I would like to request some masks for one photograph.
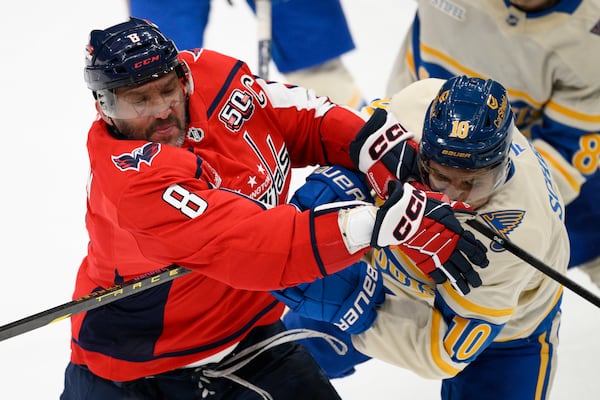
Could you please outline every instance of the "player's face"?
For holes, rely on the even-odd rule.
[[[108,101],[110,107],[104,106],[101,110],[109,124],[114,124],[118,131],[130,139],[138,139],[178,146],[182,145],[185,133],[186,117],[186,100],[185,91],[181,81],[174,71],[158,79],[138,86],[119,88],[114,91],[114,97]]]
[[[497,185],[498,179],[499,167],[492,169],[468,170],[445,166],[429,160],[424,168],[427,175],[430,188],[435,191],[444,193],[449,196],[451,200],[466,202],[476,209],[486,204],[491,196]]]

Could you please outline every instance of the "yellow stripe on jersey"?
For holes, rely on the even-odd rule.
[[[425,275],[420,269],[414,265],[413,261],[395,246],[390,246],[392,255],[389,258],[385,251],[376,249],[373,253],[373,261],[379,269],[387,273],[393,280],[401,290],[406,290],[419,297],[426,298],[432,298],[434,295],[434,288],[433,283],[430,278]]]
[[[441,370],[450,376],[454,376],[458,374],[461,370],[455,368],[443,360],[440,344],[441,342],[440,333],[440,329],[441,325],[442,315],[438,310],[432,308],[432,321],[430,342],[431,348],[431,355],[434,362]]]
[[[438,50],[431,47],[425,45],[421,43],[420,46],[421,53],[428,54],[441,60],[466,75],[486,79],[486,77],[460,64],[454,59],[445,54]]]
[[[546,340],[546,331],[543,334],[539,336],[538,340],[541,346],[540,351],[540,368],[538,373],[538,377],[536,387],[535,396],[535,400],[540,400],[543,398],[545,383],[546,374],[548,369],[549,355],[549,346]]]
[[[482,306],[477,304],[470,301],[465,297],[461,296],[451,285],[447,280],[443,285],[447,295],[464,310],[472,312],[478,314],[482,316],[487,316],[497,318],[505,318],[513,314],[515,309],[514,307],[507,308],[503,309],[496,309]]]
[[[572,119],[590,123],[600,123],[600,115],[592,115],[586,114],[579,112],[558,104],[551,100],[545,105],[550,109],[558,113],[566,116]]]
[[[420,44],[421,52],[437,58],[458,71],[463,74],[484,79],[490,78],[466,67],[444,53],[436,49],[427,46],[423,44]],[[543,104],[543,103],[532,98],[530,95],[523,91],[513,89],[506,87],[508,93],[511,100],[522,99],[529,104],[538,110]],[[413,71],[415,70],[414,61],[411,54],[410,64]]]
[[[554,308],[561,297],[563,292],[563,286],[559,286],[555,295],[551,303],[548,307],[546,311],[536,320],[531,323],[529,327],[511,336],[500,339],[494,340],[497,342],[505,342],[521,338],[526,337],[531,334],[535,328],[537,328],[543,319],[547,317],[549,312]]]
[[[563,167],[561,162],[555,159],[547,152],[541,149],[536,147],[536,149],[541,155],[545,161],[550,163],[554,169],[560,173],[568,183],[574,192],[579,193],[581,189],[581,185],[578,180],[574,177]]]
[[[409,50],[406,54],[406,61],[409,68],[412,72],[414,77],[416,78],[416,70],[414,62],[414,58],[412,53],[413,52]]]
[[[526,92],[509,88],[507,87],[506,89],[509,95],[509,97],[511,101],[515,101],[516,99],[520,99],[524,101],[533,107],[534,109],[538,110],[542,107],[543,103],[544,102],[537,101],[530,96]]]

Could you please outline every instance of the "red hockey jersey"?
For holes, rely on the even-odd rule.
[[[271,323],[280,318],[284,307],[266,291],[309,281],[340,269],[358,260],[362,254],[349,254],[338,231],[337,212],[298,212],[293,206],[285,205],[290,183],[291,168],[317,164],[337,164],[352,168],[347,146],[365,122],[352,110],[331,104],[326,98],[316,97],[302,88],[257,79],[243,62],[208,50],[194,52],[182,52],[180,57],[189,67],[194,86],[189,102],[190,119],[185,142],[181,148],[151,142],[114,139],[101,119],[94,122],[89,132],[88,145],[91,172],[88,194],[86,222],[90,238],[88,253],[81,264],[74,293],[75,298],[174,263],[192,269],[193,273],[72,318],[72,362],[86,365],[96,374],[110,380],[126,381],[175,369],[218,353],[243,339],[252,327]]]

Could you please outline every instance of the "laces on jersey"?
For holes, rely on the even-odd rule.
[[[197,368],[196,372],[199,374],[199,388],[202,389],[202,400],[216,393],[209,389],[210,382],[210,378],[225,378],[259,394],[263,400],[273,400],[272,396],[264,390],[237,376],[234,373],[249,363],[265,351],[281,344],[298,340],[310,338],[321,338],[327,342],[337,354],[342,355],[346,354],[348,350],[347,344],[335,337],[325,333],[307,329],[291,329],[279,333],[269,338],[254,344],[244,349],[230,358],[220,363],[214,369],[206,368],[206,366]]]

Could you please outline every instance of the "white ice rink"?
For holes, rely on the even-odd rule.
[[[0,129],[4,138],[0,151],[0,217],[2,232],[0,244],[1,267],[0,290],[0,326],[69,301],[77,268],[85,252],[87,237],[84,225],[85,191],[88,168],[85,141],[88,128],[95,115],[92,97],[83,80],[84,49],[89,31],[123,21],[128,17],[125,0],[88,1],[84,0],[24,0],[10,3],[0,15]],[[0,343],[0,399],[57,399],[63,387],[63,371],[69,359],[69,321],[62,321]],[[407,25],[411,21],[414,8],[412,0],[343,0],[357,46],[356,50],[345,57],[367,99],[383,96],[388,73]],[[591,400],[600,398],[598,359],[600,355],[600,310],[566,289],[564,302],[559,365],[551,400]],[[375,361],[361,365],[355,375],[335,382],[343,398],[351,400],[439,399],[439,382],[424,380],[409,372]],[[257,59],[255,34],[257,25],[244,0],[234,0],[234,6],[228,6],[226,0],[215,0],[205,43],[207,47],[242,58],[255,68]],[[600,294],[579,271],[570,271],[569,276],[596,293]],[[278,75],[273,64],[271,78],[277,79]]]

